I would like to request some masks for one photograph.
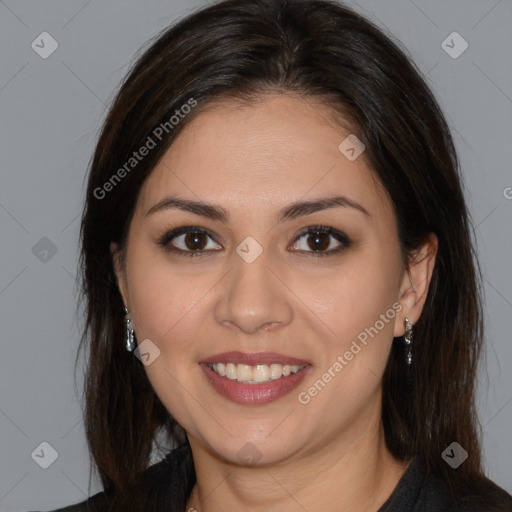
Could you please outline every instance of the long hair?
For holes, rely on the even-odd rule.
[[[187,442],[184,433],[157,398],[139,361],[124,349],[124,307],[116,282],[109,246],[113,240],[123,247],[140,187],[181,130],[211,102],[229,97],[249,102],[268,92],[291,93],[322,102],[350,122],[351,131],[366,145],[365,157],[391,199],[397,219],[400,244],[405,262],[431,232],[436,234],[440,245],[424,310],[415,327],[413,371],[407,373],[402,343],[395,339],[383,378],[382,417],[387,447],[398,460],[422,457],[429,471],[442,476],[456,497],[468,482],[478,482],[483,475],[475,409],[475,381],[482,340],[482,320],[479,273],[456,153],[447,124],[431,91],[405,53],[377,27],[348,8],[327,0],[228,0],[202,8],[161,33],[137,59],[117,93],[105,120],[91,164],[81,229],[81,271],[83,296],[87,311],[81,348],[86,350],[85,423],[89,449],[103,485],[128,500],[139,481],[149,462],[154,443],[160,433],[170,442]],[[455,440],[469,453],[469,458],[455,471],[447,466],[440,453]],[[151,136],[157,143],[147,156],[135,162],[129,159]],[[168,121],[188,104],[195,106],[176,123]]]

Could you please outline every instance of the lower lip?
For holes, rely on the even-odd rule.
[[[255,405],[271,403],[288,394],[299,385],[311,368],[308,364],[296,373],[291,375],[260,384],[248,384],[220,376],[205,364],[201,362],[200,366],[210,383],[219,394],[236,403],[246,405]]]

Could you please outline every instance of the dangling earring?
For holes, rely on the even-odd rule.
[[[125,334],[126,350],[130,352],[134,351],[137,345],[135,339],[134,331],[131,327],[131,320],[130,315],[127,309],[125,308],[126,315],[125,318]]]
[[[404,343],[405,341],[406,346],[408,346],[408,352],[406,356],[406,364],[411,366],[412,360],[411,348],[413,333],[413,329],[412,331],[413,325],[409,322],[408,318],[405,318],[404,322],[405,328]]]

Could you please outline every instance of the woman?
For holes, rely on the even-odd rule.
[[[141,56],[122,85],[105,122],[92,163],[81,232],[84,299],[87,306],[87,329],[83,340],[88,356],[85,423],[89,447],[105,490],[83,503],[63,510],[218,511],[222,510],[465,511],[512,510],[512,498],[483,475],[474,404],[475,380],[483,333],[478,275],[453,141],[435,99],[410,61],[385,35],[365,19],[334,2],[311,0],[235,0],[207,6],[169,29]],[[150,467],[151,454],[158,448],[169,451],[162,461]]]

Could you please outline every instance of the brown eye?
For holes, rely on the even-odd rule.
[[[201,233],[196,233],[190,232],[192,233],[185,234],[183,241],[187,249],[192,250],[203,250],[207,243],[207,236]]]
[[[175,229],[165,234],[158,242],[159,245],[171,252],[187,256],[200,256],[208,252],[217,252],[221,247],[213,241],[211,234],[202,228],[190,226],[191,227],[183,227]]]
[[[314,251],[324,251],[329,247],[330,243],[330,236],[323,233],[316,233],[314,234],[308,235],[307,239],[307,243],[310,248]]]
[[[311,226],[297,238],[292,248],[298,252],[302,252],[314,256],[326,256],[338,253],[349,247],[351,243],[348,237],[344,234],[332,228],[323,226]]]

